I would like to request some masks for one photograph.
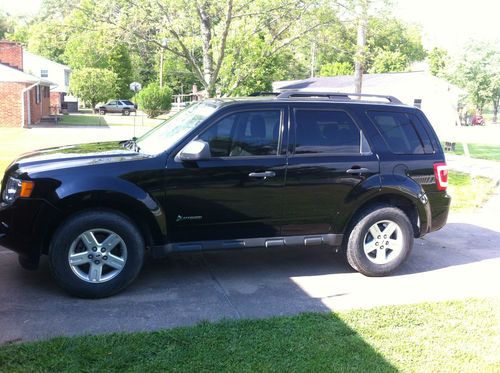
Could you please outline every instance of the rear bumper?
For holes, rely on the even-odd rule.
[[[446,224],[448,216],[450,206],[451,202],[451,197],[445,192],[435,192],[431,193],[428,193],[429,202],[431,209],[431,223],[430,232],[436,231],[442,228]]]

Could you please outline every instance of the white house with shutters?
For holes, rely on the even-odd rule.
[[[32,53],[25,50],[23,50],[23,65],[24,72],[55,83],[55,86],[51,87],[50,103],[51,107],[66,108],[72,111],[77,109],[77,98],[69,95],[69,84],[71,72],[71,68],[69,66],[58,63],[41,56]]]

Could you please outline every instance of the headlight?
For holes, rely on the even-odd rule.
[[[4,203],[10,204],[14,202],[17,198],[22,197],[26,198],[31,196],[34,186],[34,182],[22,180],[11,177],[9,177],[6,182],[5,188],[2,195]]]

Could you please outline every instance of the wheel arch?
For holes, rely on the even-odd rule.
[[[147,247],[163,242],[166,235],[166,229],[165,218],[161,209],[153,211],[135,198],[119,192],[99,191],[91,191],[73,194],[60,201],[59,208],[60,213],[56,216],[50,217],[50,221],[43,235],[42,250],[42,254],[47,254],[51,239],[59,226],[67,219],[71,216],[86,210],[94,210],[96,209],[116,212],[130,219],[137,227],[142,235]]]
[[[386,205],[396,207],[402,210],[409,219],[413,229],[414,237],[420,237],[427,228],[428,220],[426,209],[419,199],[400,191],[387,191],[378,193],[365,201],[356,208],[348,218],[344,228],[344,237],[348,238],[348,234],[354,221],[366,210],[378,205]]]

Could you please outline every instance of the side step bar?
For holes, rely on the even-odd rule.
[[[244,239],[222,240],[201,241],[191,242],[171,243],[160,246],[152,246],[151,253],[153,257],[162,257],[170,253],[177,252],[209,251],[214,250],[226,250],[250,248],[267,248],[301,246],[318,246],[323,245],[337,247],[342,244],[343,234],[325,234],[321,235],[295,236],[290,236],[266,238],[252,238]]]

